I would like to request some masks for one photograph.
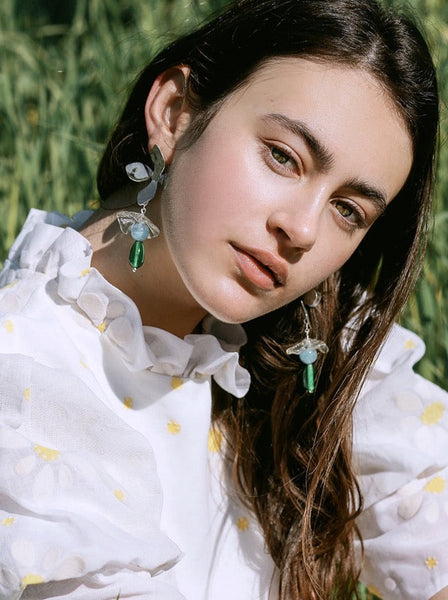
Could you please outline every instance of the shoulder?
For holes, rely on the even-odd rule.
[[[446,391],[426,380],[413,371],[414,364],[424,354],[424,344],[412,333],[396,325],[386,342],[361,393],[354,415],[354,460],[364,501],[364,511],[358,521],[365,548],[364,581],[379,590],[384,597],[398,600],[430,597],[448,584],[448,561],[446,551],[448,540],[448,514],[445,508],[448,502],[448,395]]]
[[[439,464],[443,457],[448,457],[448,393],[414,372],[413,367],[415,363],[424,354],[424,345],[416,335],[396,325],[383,348],[359,397],[354,416],[354,450],[360,474],[369,482],[373,476],[378,479],[378,473],[393,471],[394,475],[382,492],[386,494],[398,488],[407,481],[407,477],[416,477],[431,464]]]
[[[385,380],[392,381],[392,379],[387,379],[390,375],[411,369],[421,359],[425,352],[425,346],[423,341],[413,332],[395,324],[392,328],[387,338],[381,348],[379,352],[361,392],[361,396],[367,393],[376,385],[381,383]]]
[[[40,359],[39,347],[62,346],[63,339],[59,319],[61,300],[59,285],[59,278],[63,269],[70,269],[82,273],[87,271],[91,260],[91,248],[87,241],[72,226],[79,225],[79,219],[70,219],[59,214],[33,210],[28,217],[23,228],[12,247],[0,275],[0,353],[23,353]]]

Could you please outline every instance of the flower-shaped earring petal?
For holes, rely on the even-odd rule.
[[[143,240],[155,238],[161,233],[159,229],[147,216],[131,211],[120,211],[117,215],[117,219],[119,223],[122,233],[126,234],[131,234],[132,237],[137,240]]]
[[[128,178],[132,181],[138,183],[148,180],[152,178],[153,170],[149,166],[144,164],[140,162],[133,162],[128,164],[125,168]]]

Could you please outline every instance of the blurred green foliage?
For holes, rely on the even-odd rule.
[[[98,161],[109,131],[120,111],[134,78],[157,50],[178,34],[193,28],[213,11],[220,10],[229,0],[64,0],[0,0],[0,259],[4,258],[31,206],[71,214],[83,208],[96,205],[95,174]],[[421,335],[427,343],[427,354],[417,367],[422,374],[448,388],[448,255],[446,248],[448,237],[448,122],[446,108],[448,93],[448,3],[444,0],[413,0],[412,4],[427,33],[438,67],[442,100],[441,139],[437,175],[435,220],[427,257],[419,284],[403,316],[402,323]],[[362,586],[360,592],[362,600],[376,598]]]
[[[441,98],[441,114],[440,137],[435,197],[435,214],[429,246],[422,274],[414,294],[407,306],[402,319],[403,324],[413,330],[423,338],[427,347],[427,352],[416,368],[422,375],[448,389],[448,247],[448,118],[447,104],[448,98],[448,3],[444,0],[413,0],[411,3],[425,29],[437,65]]]

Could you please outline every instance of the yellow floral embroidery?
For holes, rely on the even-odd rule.
[[[84,360],[80,359],[80,363],[81,365],[84,369],[88,369],[88,367],[86,363],[85,364]]]
[[[432,556],[429,556],[425,561],[425,563],[428,569],[432,570],[433,569],[438,565],[438,561],[436,557]]]
[[[102,323],[96,326],[96,327],[100,333],[104,333],[107,327],[107,324],[103,321]]]
[[[13,517],[9,517],[2,520],[1,525],[7,527],[12,526],[15,521],[15,518]]]
[[[29,387],[24,390],[24,399],[27,401],[29,401],[31,397],[31,391]]]
[[[416,346],[416,344],[414,340],[410,339],[404,343],[404,349],[406,350],[410,350],[415,348]]]
[[[35,453],[43,460],[48,461],[57,461],[60,455],[59,451],[52,449],[39,445],[35,445],[34,448]]]
[[[114,489],[114,494],[118,501],[123,502],[124,498],[125,495],[123,490],[117,489],[115,491]]]
[[[438,494],[442,493],[445,489],[446,485],[446,480],[442,477],[438,476],[430,480],[426,485],[424,489],[429,492]]]
[[[83,277],[90,273],[90,268],[85,268],[87,269],[82,270],[80,274],[81,277]]]
[[[439,402],[434,402],[427,406],[420,416],[420,419],[423,424],[428,426],[433,425],[437,423],[442,419],[444,412],[445,408],[443,403]]]
[[[246,517],[242,517],[238,519],[236,523],[239,530],[244,531],[246,531],[249,527],[249,521]]]
[[[8,333],[12,333],[14,330],[14,323],[10,320],[9,319],[5,321],[4,326],[6,330]]]
[[[44,579],[39,575],[35,574],[29,574],[25,576],[24,576],[21,581],[21,585],[22,589],[29,585],[44,583]]]
[[[179,389],[183,384],[184,381],[182,377],[173,376],[171,380],[171,386],[173,390]]]
[[[167,430],[171,435],[175,435],[181,432],[181,425],[173,420],[170,420],[167,425]]]
[[[222,445],[223,437],[223,433],[213,426],[209,431],[208,438],[208,448],[210,452],[216,452],[220,451]]]
[[[133,408],[133,404],[134,402],[132,397],[127,396],[127,397],[124,398],[124,405],[127,409],[131,409]]]

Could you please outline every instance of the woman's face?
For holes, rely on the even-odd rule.
[[[364,71],[294,58],[285,58],[269,62],[255,72],[246,85],[230,96],[197,141],[187,149],[176,152],[170,170],[170,179],[161,202],[163,232],[174,264],[187,289],[201,307],[225,322],[244,322],[287,304],[324,280],[344,264],[405,182],[412,164],[412,150],[410,137],[390,98],[375,79]]]

